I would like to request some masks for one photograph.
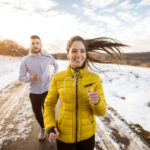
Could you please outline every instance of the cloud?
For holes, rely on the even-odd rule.
[[[104,0],[83,0],[84,4],[87,5],[97,8],[102,8],[106,7],[110,5],[118,2],[118,0],[106,0],[108,1]]]
[[[57,3],[53,0],[45,0],[41,1],[37,0],[20,0],[22,1],[16,0],[1,0],[1,7],[5,7],[5,6],[10,8],[19,9],[17,10],[27,11],[31,13],[37,12],[37,11],[41,13],[45,11],[49,10],[54,7],[58,5],[58,3]]]
[[[150,37],[150,33],[149,29],[150,23],[150,19],[149,17],[145,18],[142,21],[135,24],[133,25],[135,26],[129,27],[121,34],[119,34],[121,35],[117,37],[131,46],[129,50],[129,51],[133,52],[131,51],[136,51],[140,52],[145,51],[150,51],[149,41]]]
[[[141,5],[145,6],[150,5],[150,0],[141,0],[140,5]]]
[[[134,7],[134,5],[132,4],[130,4],[130,0],[127,0],[123,2],[119,5],[118,4],[118,8],[126,9],[130,9]]]
[[[97,14],[94,10],[85,8],[83,8],[83,12],[84,10],[83,14],[87,16],[92,20],[97,21],[100,23],[98,24],[105,23],[106,27],[107,25],[112,26],[120,26],[121,24],[121,23],[117,18],[116,20],[115,16],[103,15]]]
[[[72,7],[77,8],[79,8],[79,5],[77,4],[73,4]]]
[[[118,15],[120,19],[126,22],[134,22],[138,20],[140,18],[138,16],[134,15],[130,14],[132,13],[126,12],[119,12],[118,14],[117,12],[117,17]]]
[[[115,12],[115,8],[113,7],[111,8],[106,8],[101,10],[101,12],[103,12],[110,13]]]
[[[150,10],[148,10],[146,14],[146,16],[150,16]]]

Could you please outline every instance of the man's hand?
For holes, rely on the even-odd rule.
[[[31,80],[34,81],[38,80],[38,73],[36,73],[31,76]]]

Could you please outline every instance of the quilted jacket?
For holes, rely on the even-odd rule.
[[[63,71],[60,72],[54,75],[51,82],[48,94],[45,100],[44,107],[44,122],[46,131],[47,131],[53,127],[57,127],[59,131],[60,134],[58,138],[61,141],[67,143],[73,143],[81,141],[89,138],[95,134],[96,130],[96,122],[95,115],[100,116],[104,116],[106,112],[107,107],[102,86],[100,77],[96,74],[91,72],[89,72],[87,66],[82,69],[73,69],[69,66],[68,65],[67,70]],[[95,105],[90,102],[88,96],[88,87],[93,93],[93,91],[97,91],[98,92],[100,97],[99,102],[99,103]],[[57,103],[58,100],[60,100],[60,106],[58,115],[56,119],[55,118],[55,107]]]

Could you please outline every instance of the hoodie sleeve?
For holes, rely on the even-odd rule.
[[[93,111],[95,115],[100,116],[104,116],[105,115],[107,110],[107,106],[105,98],[103,89],[100,77],[98,75],[97,78],[98,76],[96,84],[96,88],[95,92],[98,92],[99,94],[99,100],[98,104],[91,104],[92,106]]]
[[[26,83],[30,82],[30,77],[31,76],[27,75],[28,70],[26,64],[25,60],[24,58],[20,66],[19,73],[19,80]]]
[[[54,74],[58,72],[58,64],[56,60],[55,60],[53,56],[51,56],[51,64],[53,65],[54,69]]]
[[[54,68],[54,71],[52,75],[52,76],[56,73],[58,72],[58,64],[56,60],[55,61],[54,57],[45,51],[43,51],[40,53],[44,56],[49,57],[50,61],[50,66],[51,64]]]

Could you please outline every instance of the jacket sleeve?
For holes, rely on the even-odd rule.
[[[24,58],[20,66],[19,73],[19,80],[26,83],[30,82],[30,77],[31,76],[27,75],[28,70],[26,64],[25,60]]]
[[[98,92],[99,94],[99,100],[98,104],[90,104],[92,105],[93,113],[98,116],[104,116],[105,115],[107,110],[107,106],[105,98],[103,89],[100,77],[98,76],[97,75],[98,78],[96,84],[96,88],[95,92]]]
[[[56,127],[55,114],[55,109],[58,99],[58,93],[55,80],[55,75],[52,79],[48,93],[48,94],[45,100],[44,105],[44,122],[45,130],[48,132],[52,127]]]

